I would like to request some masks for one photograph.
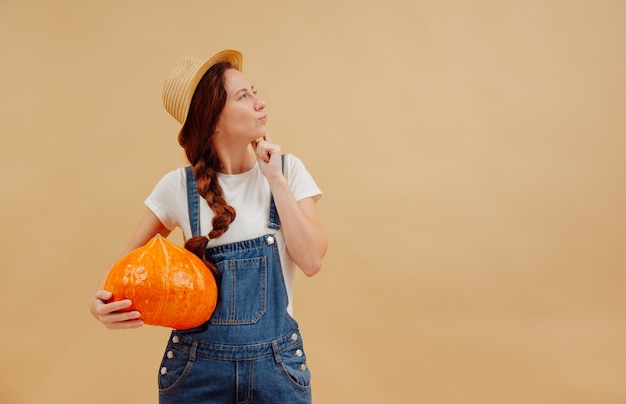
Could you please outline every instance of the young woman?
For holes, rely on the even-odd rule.
[[[268,136],[265,104],[241,72],[242,56],[238,51],[225,50],[206,60],[185,58],[166,80],[163,93],[164,108],[183,125],[178,139],[191,165],[191,169],[180,168],[165,174],[145,201],[146,209],[124,253],[140,247],[158,233],[166,237],[176,227],[182,228],[186,241],[184,246],[218,268],[219,299],[214,315],[203,326],[189,330],[172,330],[159,371],[160,403],[311,403],[310,375],[297,322],[292,317],[292,292],[296,265],[309,277],[319,272],[327,247],[327,240],[316,211],[316,202],[321,196],[321,192],[301,161],[291,154],[282,155],[280,147]],[[110,329],[134,328],[142,326],[141,312],[118,312],[132,304],[129,300],[108,303],[112,293],[98,289],[89,307],[95,317]]]

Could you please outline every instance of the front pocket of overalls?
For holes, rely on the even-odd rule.
[[[210,320],[211,325],[237,325],[254,324],[262,317],[266,310],[267,274],[267,261],[265,256],[245,259],[235,259],[220,261],[216,265],[222,276],[218,298],[218,304]]]
[[[303,350],[302,344],[297,344],[289,349],[280,353],[280,363],[278,364],[280,371],[289,384],[299,390],[306,391],[311,390],[311,375],[306,360],[306,356]]]
[[[189,351],[177,349],[170,343],[164,355],[160,366],[158,384],[160,394],[166,394],[171,393],[183,384],[185,380],[190,373],[194,362],[190,360],[190,356]]]

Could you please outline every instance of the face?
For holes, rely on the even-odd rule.
[[[240,140],[246,144],[267,134],[266,126],[267,120],[267,116],[264,111],[265,106],[265,102],[257,96],[253,87],[245,78],[241,72],[235,69],[229,69],[224,72],[224,86],[227,93],[227,97],[225,105],[220,115],[217,127],[217,136],[230,141],[235,141]]]

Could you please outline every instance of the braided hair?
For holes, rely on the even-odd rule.
[[[214,146],[214,133],[221,113],[226,102],[227,93],[224,87],[224,72],[234,67],[228,63],[222,62],[214,65],[206,72],[198,84],[193,96],[186,121],[179,135],[179,143],[184,149],[187,158],[193,167],[194,176],[196,180],[198,194],[206,200],[214,215],[212,221],[212,229],[207,236],[196,236],[191,238],[185,243],[185,247],[203,260],[212,271],[218,276],[217,269],[205,257],[206,248],[209,240],[219,237],[226,232],[236,216],[235,209],[226,202],[223,195],[223,191],[217,179],[217,174],[221,168],[221,162]]]

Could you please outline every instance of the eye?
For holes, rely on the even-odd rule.
[[[249,97],[249,93],[248,92],[245,92],[238,98],[239,100]],[[258,92],[256,89],[254,89],[250,90],[251,93],[256,96]]]

